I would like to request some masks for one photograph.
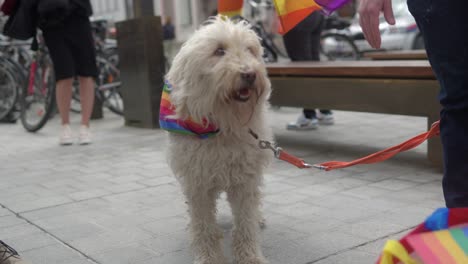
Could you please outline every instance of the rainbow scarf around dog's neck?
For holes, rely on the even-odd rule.
[[[170,98],[170,94],[172,90],[172,85],[165,79],[161,100],[159,119],[159,123],[161,128],[173,133],[196,136],[202,139],[206,139],[215,135],[220,131],[215,125],[211,124],[207,124],[207,120],[203,120],[203,124],[195,123],[190,117],[184,120],[171,118],[171,116],[175,115],[175,106],[171,102]]]

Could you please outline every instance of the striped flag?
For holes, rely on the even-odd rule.
[[[280,19],[280,24],[279,33],[284,34],[286,33],[313,12],[319,10],[328,15],[340,8],[352,0],[274,0],[275,5],[278,15]]]
[[[296,26],[300,22],[313,12],[319,10],[328,15],[352,0],[273,0],[280,22],[279,29],[279,34],[284,34]],[[230,17],[242,14],[243,0],[218,0],[218,13]]]
[[[275,7],[280,20],[279,33],[281,34],[285,34],[313,12],[322,9],[315,1],[311,0],[274,0]]]
[[[243,0],[218,0],[218,13],[222,15],[227,15],[225,16],[232,17],[237,15],[241,15],[242,11],[243,4]]]

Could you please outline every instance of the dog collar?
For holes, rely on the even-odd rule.
[[[190,118],[182,120],[183,119],[177,119],[170,117],[175,115],[175,106],[171,102],[170,98],[170,94],[172,90],[172,85],[165,79],[161,100],[159,119],[159,123],[161,128],[170,132],[179,134],[196,136],[202,139],[206,139],[215,135],[220,131],[214,124],[210,124],[204,119],[202,124],[196,123]]]

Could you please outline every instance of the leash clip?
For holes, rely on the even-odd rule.
[[[276,147],[278,146],[274,143],[270,143],[272,142],[264,140],[259,140],[259,148],[264,149],[269,149],[273,151],[275,157],[278,158],[280,157],[280,154],[282,150],[280,147]]]

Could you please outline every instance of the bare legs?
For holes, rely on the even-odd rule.
[[[80,89],[81,113],[81,124],[88,126],[92,111],[94,102],[94,81],[92,77],[79,77]],[[73,78],[69,78],[57,81],[56,90],[56,95],[57,103],[61,119],[63,125],[71,123],[69,120],[70,104],[72,96],[72,90]]]
[[[79,77],[80,88],[80,92],[81,110],[82,108],[81,117],[81,124],[86,126],[89,127],[89,121],[92,113],[94,101],[94,97],[95,93],[94,92],[95,86],[93,78],[89,77]]]

